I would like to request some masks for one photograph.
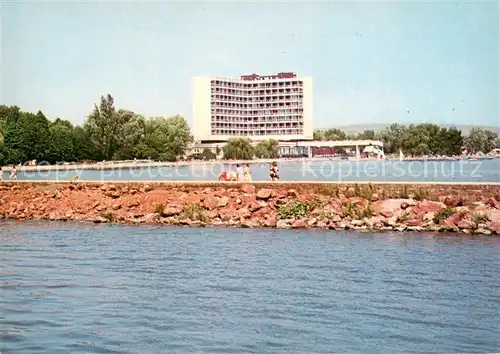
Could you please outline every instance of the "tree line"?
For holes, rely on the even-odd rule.
[[[489,130],[483,129],[476,127],[472,128],[468,135],[464,136],[461,131],[454,127],[444,128],[434,124],[415,124],[405,125],[395,123],[379,131],[367,130],[361,133],[350,134],[338,129],[318,130],[314,131],[314,140],[378,140],[384,142],[384,151],[388,154],[399,153],[400,149],[406,155],[448,155],[446,156],[459,155],[464,150],[473,154],[480,152],[487,153],[496,148],[500,148],[500,139],[497,134]]]
[[[188,145],[192,139],[189,127],[185,119],[179,116],[146,118],[129,110],[115,108],[113,96],[109,95],[101,96],[100,102],[96,104],[82,126],[73,126],[69,121],[58,118],[51,123],[40,110],[36,114],[22,111],[16,106],[0,106],[0,165],[22,163],[30,160],[45,161],[52,163],[67,161],[90,161],[140,159],[150,158],[156,160],[175,161],[179,156],[183,156]]]
[[[116,108],[113,96],[109,95],[103,96],[86,118],[82,126],[74,126],[69,121],[59,118],[50,122],[42,112],[33,113],[21,111],[20,107],[0,105],[0,165],[23,163],[30,160],[45,161],[51,163],[77,161],[89,161],[143,159],[174,161],[183,156],[192,138],[189,127],[185,119],[180,116],[147,118],[129,110]],[[500,147],[500,139],[495,132],[479,128],[473,128],[467,136],[463,136],[461,131],[453,127],[445,128],[433,124],[404,125],[395,123],[379,131],[369,130],[356,134],[350,134],[339,129],[315,130],[314,140],[379,140],[383,142],[385,152],[389,154],[397,153],[401,150],[406,155],[459,155],[464,149],[470,153],[487,152]],[[208,160],[214,159],[222,153],[224,159],[279,158],[278,141],[271,139],[260,142],[254,147],[248,138],[233,138],[222,149],[218,147],[216,152],[206,149],[193,158]]]

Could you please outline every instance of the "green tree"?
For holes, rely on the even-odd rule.
[[[382,130],[375,134],[375,139],[382,141],[384,144],[384,150],[388,153],[397,153],[401,149],[403,149],[403,142],[405,135],[406,137],[406,132],[408,128],[404,125],[396,123],[393,123],[388,127]]]
[[[314,131],[313,134],[313,138],[316,140],[344,140],[348,139],[346,133],[337,128],[332,128],[334,129],[318,130]]]
[[[76,126],[73,130],[73,143],[75,155],[75,159],[78,161],[86,160],[95,161],[100,159],[100,154],[95,147],[92,139],[91,138],[90,131],[80,126]]]
[[[188,144],[191,140],[191,137],[189,127],[185,119],[179,116],[176,116],[168,118],[159,117],[146,121],[145,128],[145,136],[143,142],[145,144],[140,146],[141,153],[147,153],[150,158],[168,161],[176,161],[178,157],[183,156]]]
[[[64,161],[65,162],[75,161],[75,152],[73,130],[73,126],[69,122],[57,119],[49,128],[50,140],[47,153],[47,160],[52,163]]]
[[[137,153],[136,148],[140,142],[142,142],[145,136],[145,127],[146,123],[144,117],[136,114],[130,111],[120,109],[117,113],[118,121],[121,127],[116,135],[113,158],[120,160],[137,158]]]
[[[207,148],[204,148],[201,154],[204,161],[205,160],[207,161],[211,160],[215,160],[216,158],[216,157],[215,153],[211,150]]]
[[[436,138],[436,144],[438,147],[438,154],[443,155],[451,156],[456,155],[460,155],[462,149],[463,143],[463,139],[462,132],[454,127],[449,128],[451,129],[441,128],[440,132]]]
[[[119,124],[116,110],[114,104],[114,98],[109,94],[106,96],[101,96],[101,100],[99,106],[95,103],[93,112],[88,116],[85,122],[85,128],[89,133],[89,137],[92,143],[97,149],[100,159],[110,160],[112,157],[114,152],[116,136],[119,128]]]
[[[475,153],[479,152],[488,153],[496,147],[498,135],[491,131],[475,127],[471,129],[471,130],[468,136],[464,140],[464,146],[466,150],[470,153]]]
[[[374,140],[375,138],[375,131],[373,130],[365,130],[357,136],[359,140]]]
[[[5,153],[7,161],[11,163],[18,163],[34,159],[41,161],[46,157],[47,147],[49,140],[49,122],[40,110],[36,114],[21,112],[18,107],[12,107],[1,113],[7,113],[5,121],[4,143],[5,147]]]
[[[249,160],[253,159],[254,154],[254,150],[250,140],[247,138],[233,138],[228,140],[227,144],[224,146],[223,151],[224,155],[224,159],[231,160]]]
[[[255,156],[259,158],[269,159],[273,159],[278,158],[279,154],[279,142],[276,140],[272,139],[268,139],[260,142],[257,144],[254,150]]]

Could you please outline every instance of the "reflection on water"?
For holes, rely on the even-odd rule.
[[[0,337],[3,353],[189,353],[197,352],[260,353],[393,352],[496,352],[500,349],[499,330],[500,238],[421,233],[364,233],[247,229],[200,229],[37,222],[10,223],[0,223],[0,263],[2,304]]]

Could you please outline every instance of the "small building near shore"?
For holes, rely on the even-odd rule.
[[[354,140],[332,141],[306,140],[298,141],[279,141],[278,156],[285,158],[304,157],[308,158],[319,157],[326,157],[344,155],[351,155],[361,158],[362,155],[369,156],[373,156],[381,158],[385,157],[383,149],[383,142],[375,140]],[[228,142],[207,143],[209,142],[194,142],[188,148],[186,152],[186,156],[191,156],[201,154],[205,148],[219,156],[222,154],[222,149]],[[252,145],[257,145],[260,141],[252,141]]]

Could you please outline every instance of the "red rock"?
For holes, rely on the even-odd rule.
[[[288,190],[286,195],[289,197],[293,198],[297,198],[299,197],[299,193],[294,189],[289,189],[291,190]]]
[[[256,198],[259,199],[264,200],[268,200],[272,195],[272,190],[270,189],[260,189],[257,193]]]
[[[418,209],[425,213],[430,212],[438,212],[446,206],[442,203],[435,202],[431,201],[424,201],[417,204]]]
[[[183,195],[180,199],[181,203],[184,204],[198,204],[198,206],[201,202],[201,197],[198,195],[193,194],[189,194],[187,195]]]
[[[248,219],[249,218],[253,215],[252,214],[248,208],[245,207],[238,210],[238,215],[242,218]]]
[[[303,228],[307,227],[307,221],[304,219],[297,219],[292,222],[292,228]]]
[[[206,188],[202,191],[202,194],[209,195],[213,194],[213,192],[212,188],[208,187]]]
[[[422,225],[422,221],[418,219],[411,219],[413,220],[408,220],[404,223],[408,226],[420,226]]]
[[[382,215],[386,213],[387,212],[395,213],[397,211],[401,209],[401,204],[404,202],[410,204],[408,199],[385,199],[377,202],[373,203],[373,208],[375,212],[380,214]]]
[[[500,209],[500,202],[495,199],[496,198],[491,197],[486,201],[486,205],[492,206],[491,207],[496,209]]]
[[[391,218],[394,214],[393,212],[389,211],[386,211],[382,212],[379,214],[386,218]]]
[[[291,228],[291,222],[288,220],[277,220],[276,227],[282,229],[284,229]]]
[[[444,204],[448,207],[454,207],[458,206],[459,202],[458,198],[451,196],[446,196],[443,201]]]
[[[216,197],[209,196],[205,198],[203,203],[204,207],[210,210],[217,208],[218,204],[219,201],[217,197]]]
[[[377,193],[373,193],[372,196],[371,201],[374,202],[378,201],[380,199],[378,194]]]
[[[222,221],[228,221],[235,215],[236,211],[234,208],[229,207],[225,207],[218,210],[219,214],[220,217]]]
[[[116,191],[117,189],[115,185],[109,185],[108,188],[109,191]]]
[[[240,189],[243,193],[250,194],[254,194],[256,189],[254,185],[248,184],[243,184],[240,188]]]
[[[247,220],[243,220],[240,224],[241,227],[252,228],[258,227],[259,226],[259,222],[257,220],[249,219]]]
[[[121,194],[117,191],[114,191],[106,193],[106,195],[114,199],[120,198]]]
[[[249,207],[249,211],[253,213],[257,211],[263,207],[261,204],[254,202],[256,203],[252,203]]]
[[[457,225],[464,217],[464,215],[460,213],[456,213],[451,215],[446,219],[445,220],[447,225],[452,225],[450,224]]]
[[[261,221],[261,225],[265,227],[272,227],[272,228],[276,227],[277,220],[275,219],[277,218],[269,217]]]
[[[229,200],[230,199],[226,196],[222,196],[218,201],[217,207],[224,207],[228,204]]]
[[[132,208],[140,205],[140,202],[136,200],[132,201],[130,201],[127,203],[127,207],[130,208]]]
[[[489,229],[494,232],[498,234],[500,234],[500,222],[490,222],[488,225]]]
[[[456,225],[461,229],[465,229],[470,230],[475,228],[476,226],[476,224],[472,221],[468,219],[461,219]]]
[[[209,220],[212,220],[218,217],[219,215],[218,211],[215,210],[211,210],[207,212],[206,215]]]
[[[112,209],[115,210],[119,210],[121,208],[121,204],[119,203],[113,203],[112,205]]]
[[[354,197],[356,193],[355,194],[355,190],[354,187],[350,187],[346,190],[345,195],[345,197],[349,198]]]
[[[164,208],[162,215],[162,216],[166,217],[180,215],[178,214],[182,213],[182,208],[179,206],[172,205]]]

